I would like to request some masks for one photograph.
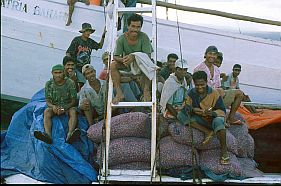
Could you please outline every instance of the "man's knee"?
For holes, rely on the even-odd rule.
[[[217,117],[215,118],[214,118],[212,123],[212,127],[215,133],[216,133],[221,130],[224,130],[225,128],[225,123],[224,125],[225,121],[224,117]]]
[[[237,89],[235,93],[235,97],[238,98],[243,99],[244,97],[244,92],[238,89]]]
[[[53,115],[54,114],[52,108],[49,108],[49,107],[45,109],[44,113],[44,117],[51,118]]]
[[[73,107],[69,109],[69,117],[73,117],[71,118],[76,117],[77,117],[77,112],[75,107]]]
[[[113,61],[110,66],[111,66],[111,72],[112,70],[117,71],[119,67],[119,66],[118,62],[114,61]]]

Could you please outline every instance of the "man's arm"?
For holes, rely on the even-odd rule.
[[[68,48],[66,52],[66,56],[72,57],[74,55],[77,42],[75,40],[75,38],[74,38]]]
[[[119,63],[123,64],[123,57],[117,56],[115,56],[113,57],[114,61],[115,61]]]
[[[99,48],[100,49],[102,49],[104,43],[106,31],[104,28],[104,31],[102,35],[102,37],[99,43],[98,42]]]
[[[176,118],[177,118],[177,114],[178,114],[176,110],[174,109],[172,105],[167,103],[166,107],[169,112]]]
[[[46,98],[46,103],[48,107],[52,109],[52,111],[56,114],[58,114],[58,111],[59,107],[53,104],[52,105],[52,101],[50,99]]]

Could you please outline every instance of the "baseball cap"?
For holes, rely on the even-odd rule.
[[[214,52],[218,53],[218,50],[216,46],[210,46],[206,49],[205,54],[207,54],[209,52]]]
[[[95,70],[93,66],[91,64],[87,64],[83,66],[82,68],[82,72],[83,76],[84,74],[87,69],[91,69]]]
[[[175,67],[184,68],[189,68],[189,67],[186,60],[184,59],[180,60],[182,59],[177,59],[175,63]]]

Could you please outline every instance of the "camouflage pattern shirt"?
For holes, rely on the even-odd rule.
[[[75,86],[75,84],[71,79],[67,78],[65,78],[65,83],[62,85],[57,85],[52,78],[46,83],[45,88],[45,97],[51,101],[51,103],[57,106],[60,106],[64,108],[65,106],[71,102],[71,99],[75,99],[77,98],[77,94]]]

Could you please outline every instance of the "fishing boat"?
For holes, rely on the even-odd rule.
[[[51,77],[50,69],[55,64],[61,63],[67,49],[72,39],[79,35],[79,31],[82,23],[87,22],[91,24],[97,31],[90,37],[99,42],[106,24],[106,10],[103,6],[86,5],[82,3],[76,3],[71,26],[65,26],[68,15],[68,6],[65,1],[55,0],[1,0],[1,22],[2,26],[1,37],[2,42],[1,65],[1,100],[12,100],[27,103],[31,98],[34,93],[43,88],[44,84]],[[250,96],[253,102],[264,104],[268,104],[281,105],[281,67],[279,61],[281,57],[281,41],[267,39],[211,28],[184,23],[161,19],[157,19],[157,60],[165,62],[168,53],[179,53],[178,45],[181,45],[183,58],[187,59],[190,67],[189,71],[192,72],[195,66],[202,61],[205,50],[209,45],[216,45],[220,51],[224,52],[224,61],[220,71],[229,72],[234,64],[238,63],[242,65],[243,69],[240,75],[241,89]],[[281,176],[275,172],[269,172],[268,175],[262,178],[253,178],[241,181],[237,180],[227,180],[228,182],[243,183],[281,183]],[[102,53],[106,51],[108,47],[106,40],[103,49],[92,53],[91,62],[99,73],[103,69],[101,57]],[[40,182],[21,175],[16,175],[6,179],[8,183],[16,183],[16,180],[38,183]],[[151,36],[150,21],[149,15],[144,15],[144,24],[142,30]],[[179,179],[174,179],[167,177],[165,182],[183,182]],[[132,180],[129,175],[124,177],[123,181],[128,181]],[[179,43],[178,34],[180,34],[181,39],[181,43]],[[192,182],[192,180],[188,180],[185,182]],[[158,181],[158,177],[153,181]],[[280,123],[277,128],[280,129]],[[205,180],[206,183],[211,180]],[[117,177],[115,181],[119,181]]]

